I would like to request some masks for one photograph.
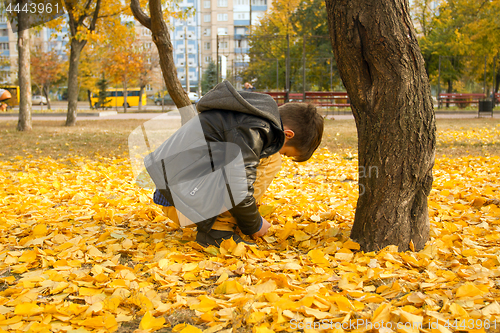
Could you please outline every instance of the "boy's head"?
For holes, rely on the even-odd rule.
[[[324,126],[324,119],[317,111],[316,107],[312,104],[298,103],[288,103],[279,107],[279,110],[286,136],[284,145],[280,151],[282,154],[293,157],[295,161],[300,162],[306,161],[310,158],[321,142]]]

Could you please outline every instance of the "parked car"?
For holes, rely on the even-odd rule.
[[[197,93],[193,92],[190,92],[188,93],[190,101],[195,104],[197,103],[200,98],[199,98]]]
[[[32,98],[32,105],[45,105],[47,104],[47,100],[45,96],[37,95],[33,95]]]
[[[197,93],[193,92],[189,92],[188,95],[191,102],[195,104],[199,101],[200,98]],[[166,105],[170,105],[175,104],[170,96],[171,95],[165,95],[163,98],[163,104]],[[158,97],[154,99],[154,103],[159,106],[162,105],[162,98]]]
[[[171,97],[167,94],[168,95],[163,96],[163,98],[159,97],[156,97],[154,100],[155,105],[161,106],[162,104],[162,99],[163,101],[163,105],[173,105],[174,103]]]

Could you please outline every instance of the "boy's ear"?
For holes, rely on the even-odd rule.
[[[287,139],[291,139],[293,138],[295,134],[294,131],[293,131],[289,129],[286,129],[284,130],[285,136]]]

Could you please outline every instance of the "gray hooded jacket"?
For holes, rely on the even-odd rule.
[[[201,129],[193,130],[193,119],[175,133],[175,138],[168,140],[154,152],[146,157],[145,162],[147,168],[161,194],[179,210],[189,217],[176,202],[182,202],[169,191],[176,186],[170,183],[163,187],[158,181],[163,171],[166,184],[168,175],[183,179],[185,185],[188,178],[200,180],[208,172],[196,166],[188,173],[184,171],[187,165],[186,160],[192,160],[194,165],[204,158],[207,153],[200,152],[208,147],[210,158],[208,163],[214,172],[222,168],[225,184],[240,184],[226,187],[234,193],[229,194],[232,206],[229,202],[229,198],[217,189],[210,190],[204,189],[202,202],[190,201],[191,197],[187,194],[184,201],[187,206],[200,205],[215,207],[211,217],[195,221],[199,230],[207,232],[211,229],[218,213],[214,212],[225,206],[236,220],[240,229],[244,234],[251,235],[260,229],[261,219],[253,194],[253,187],[256,177],[256,169],[261,158],[267,157],[278,152],[284,144],[285,137],[277,105],[273,98],[264,94],[249,92],[239,92],[227,81],[223,81],[206,94],[197,104],[199,115],[194,119]],[[189,148],[187,158],[178,163],[174,162],[160,165],[160,156],[180,154],[180,150],[174,147],[185,147],[184,155]],[[238,158],[242,158],[240,168],[233,168],[234,172],[224,166],[231,163],[238,164]],[[192,185],[191,196],[195,197],[200,186]],[[203,137],[207,145],[194,144],[201,141],[197,135]],[[244,170],[242,174],[238,169]]]

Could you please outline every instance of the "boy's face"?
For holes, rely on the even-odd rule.
[[[290,157],[294,158],[299,156],[300,155],[298,151],[295,147],[285,145],[287,140],[285,138],[285,143],[283,147],[280,149],[279,153],[288,157]]]

